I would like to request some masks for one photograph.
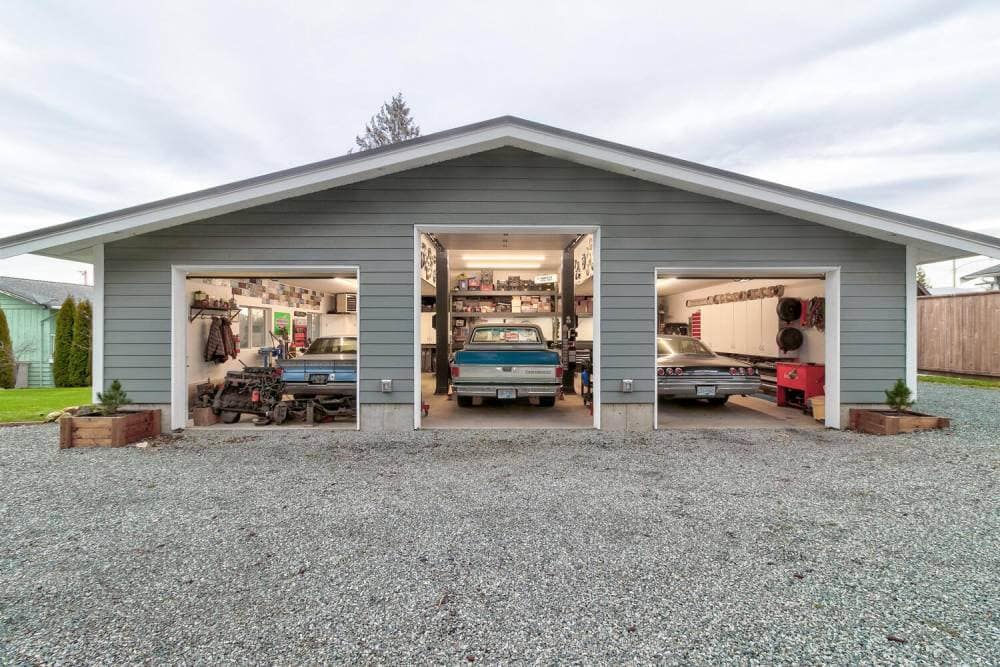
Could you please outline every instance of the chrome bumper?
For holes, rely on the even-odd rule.
[[[756,393],[760,388],[761,382],[759,378],[735,378],[731,379],[701,378],[670,377],[657,379],[657,395],[681,398],[697,398],[697,386],[716,386],[715,396],[739,395]]]
[[[499,389],[515,389],[517,398],[534,397],[557,396],[562,384],[522,384],[512,383],[508,384],[494,383],[460,383],[453,383],[454,392],[460,396],[496,397]]]

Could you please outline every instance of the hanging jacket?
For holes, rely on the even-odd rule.
[[[209,362],[222,363],[228,359],[228,355],[225,349],[223,329],[220,318],[212,316],[204,349],[204,361]]]

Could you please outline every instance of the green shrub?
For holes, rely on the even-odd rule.
[[[898,379],[890,390],[885,391],[887,405],[892,408],[897,412],[901,412],[914,404],[912,392],[903,379]]]
[[[82,299],[77,306],[73,329],[72,345],[69,357],[68,378],[72,386],[89,386],[91,382],[91,339],[92,311],[90,302]]]
[[[105,392],[98,392],[97,397],[99,402],[98,408],[103,415],[112,415],[118,412],[120,407],[132,403],[127,394],[122,387],[120,380],[115,379]]]
[[[67,387],[74,386],[71,375],[70,362],[73,344],[73,332],[76,315],[76,303],[72,297],[67,297],[61,306],[56,319],[55,342],[53,354],[53,361],[52,370],[54,383],[58,387]]]
[[[15,384],[16,368],[15,359],[12,342],[6,317],[4,311],[0,308],[0,388],[8,389],[13,388]]]

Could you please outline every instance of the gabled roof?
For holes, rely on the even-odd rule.
[[[21,278],[0,276],[0,292],[29,303],[55,309],[59,308],[67,296],[71,296],[76,300],[91,300],[93,295],[93,287],[83,285]]]
[[[996,277],[1000,277],[1000,264],[998,264],[969,274],[962,277],[962,280],[965,281],[977,278]]]
[[[360,152],[195,192],[0,239],[0,258],[29,252],[86,261],[93,245],[276,201],[506,146],[512,146],[593,167],[811,221],[849,231],[916,247],[918,261],[932,261],[972,255],[1000,256],[1000,242],[998,238],[802,190],[508,116],[503,116],[372,150]]]

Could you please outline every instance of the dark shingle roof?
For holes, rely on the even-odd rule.
[[[52,308],[59,308],[67,296],[71,296],[76,300],[91,300],[93,296],[93,287],[84,285],[11,277],[0,276],[0,291],[28,302]]]

